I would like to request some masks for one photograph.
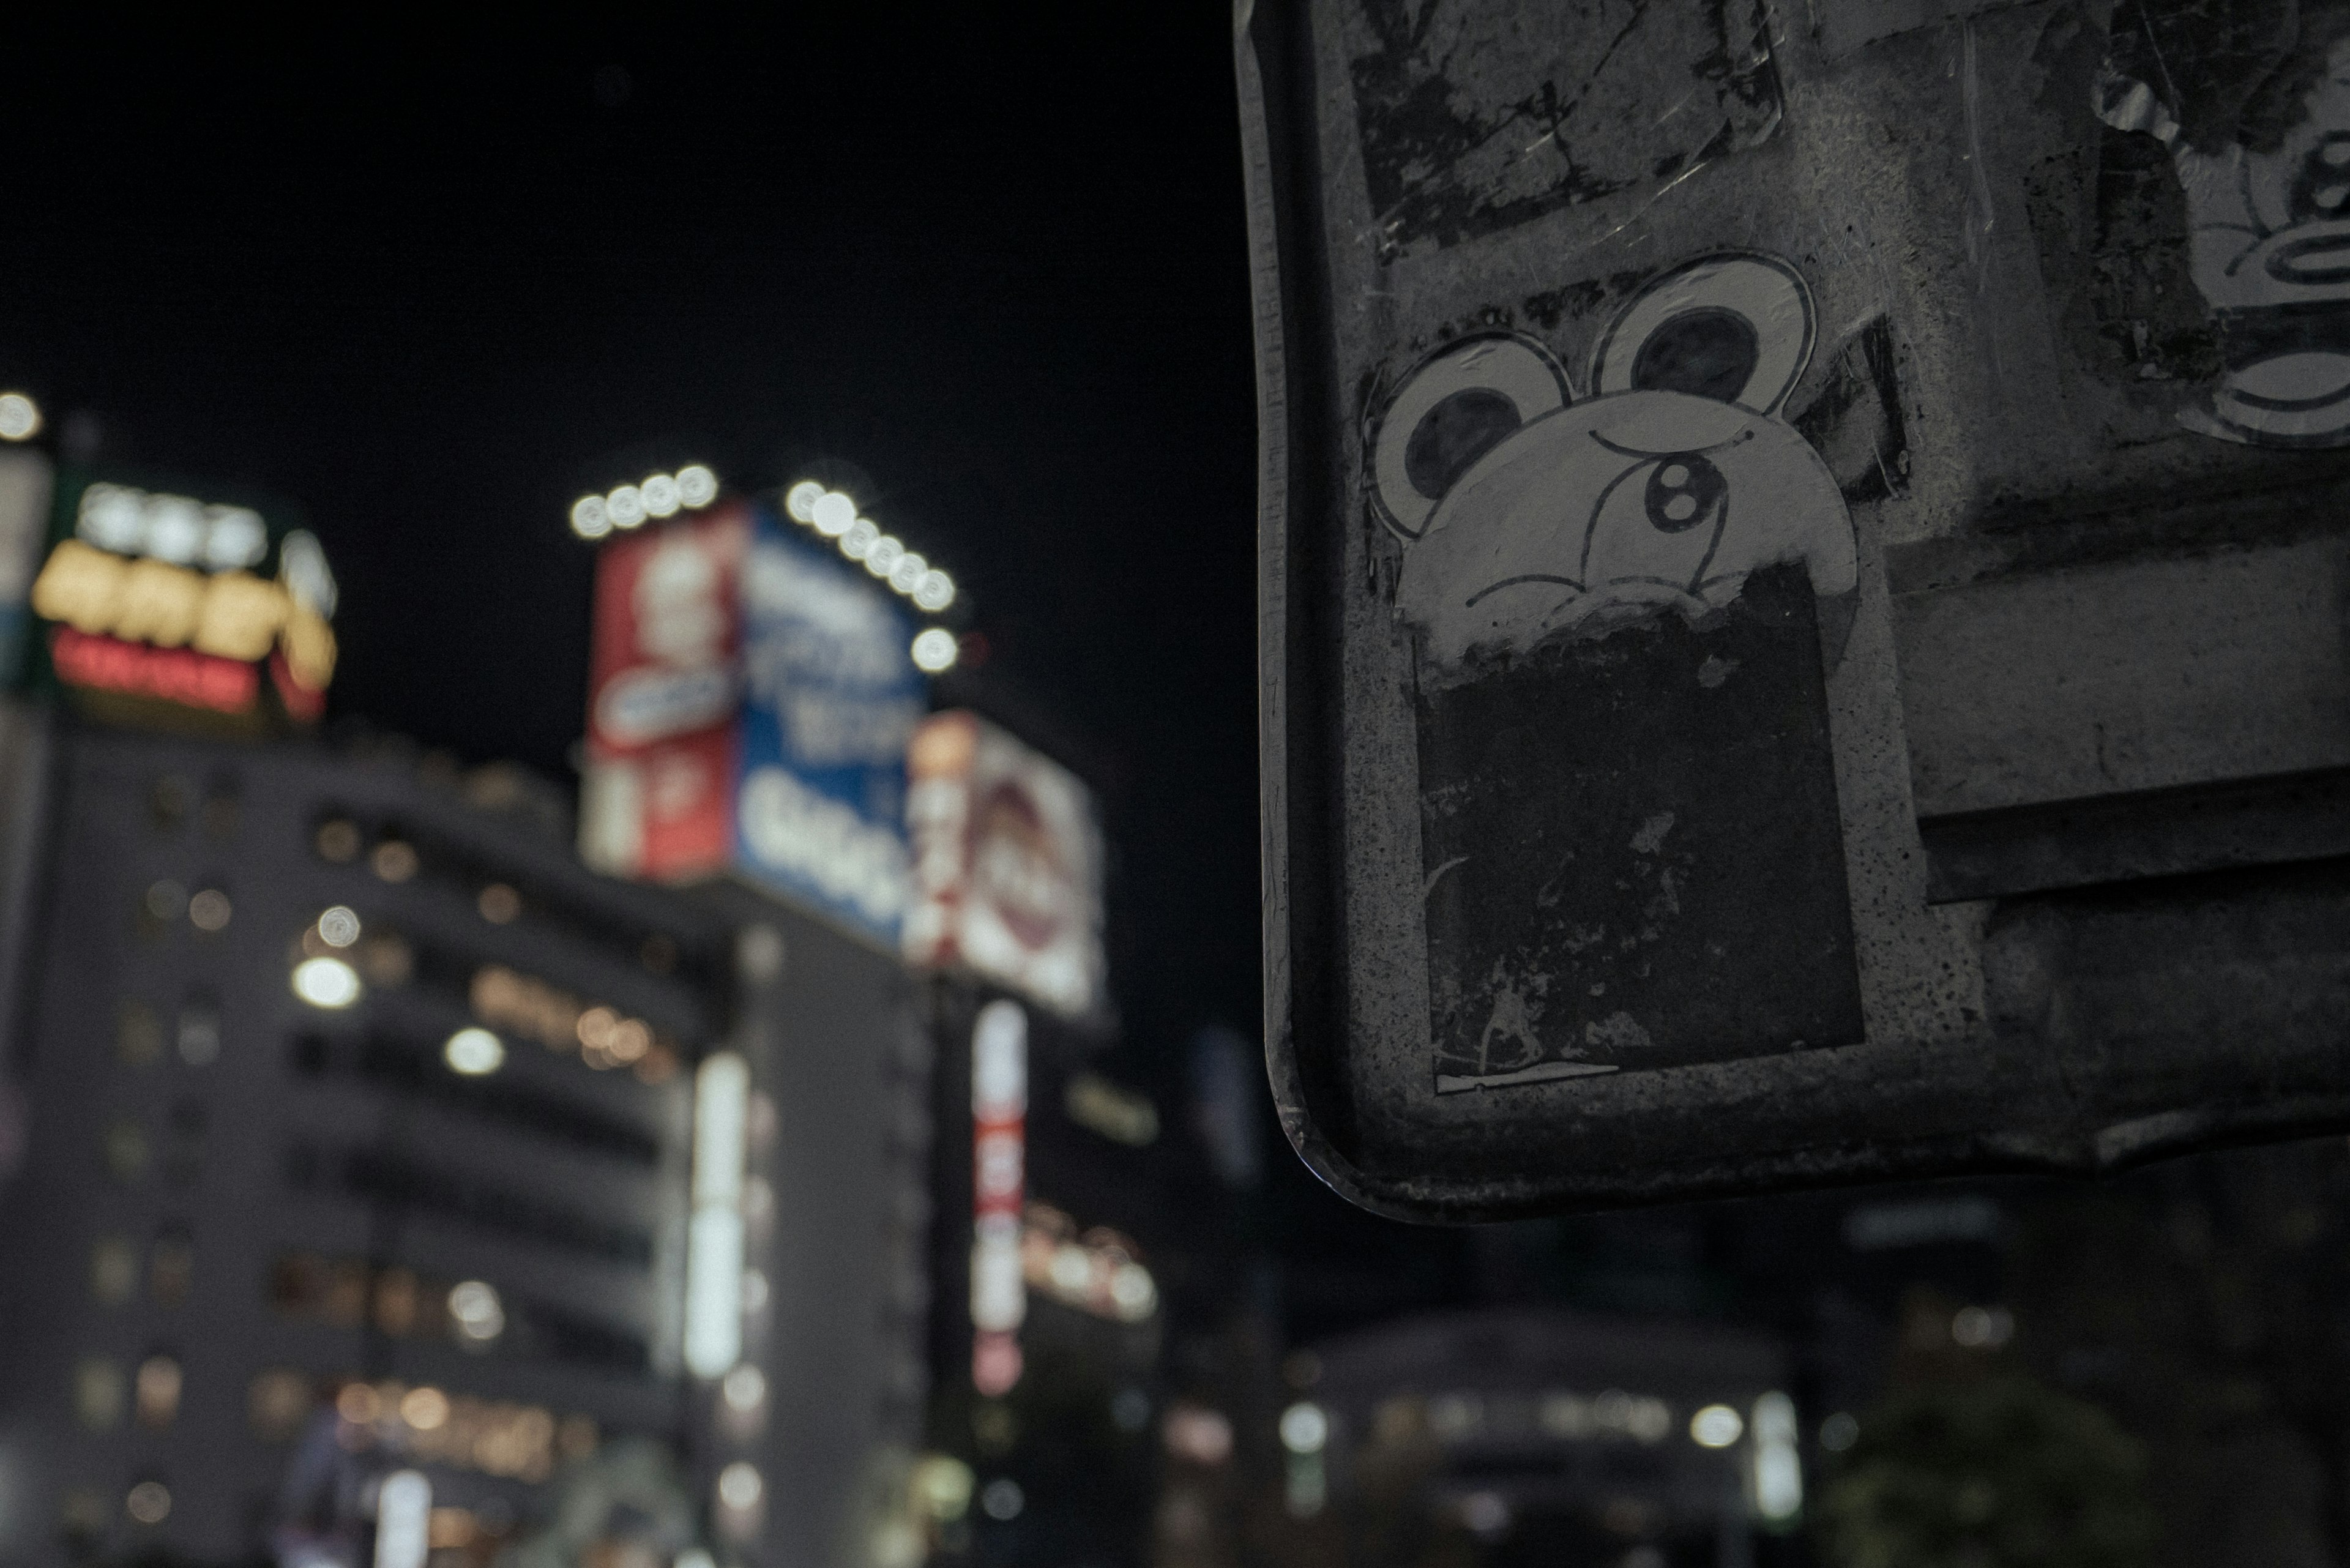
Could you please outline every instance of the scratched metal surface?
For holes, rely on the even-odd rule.
[[[2309,504],[2350,481],[2342,448],[2250,427],[2239,332],[2190,286],[2191,158],[2098,107],[2118,50],[2095,9],[2043,0],[1861,38],[1832,0],[1804,6],[1583,5],[1585,24],[1616,18],[1617,54],[1568,41],[1554,8],[1497,0],[1241,0],[1235,26],[1255,263],[1263,425],[1262,612],[1268,1066],[1291,1139],[1322,1177],[1359,1204],[1411,1220],[1459,1220],[1808,1183],[1987,1169],[2096,1170],[2214,1140],[2350,1123],[2350,885],[2334,774],[2250,784],[2213,761],[2184,790],[2069,797],[1921,823],[1896,641],[1928,592],[2123,561],[2194,562],[2343,532],[2341,509]],[[1679,715],[1728,752],[1745,735],[1774,759],[1767,800],[1740,799],[1697,757],[1641,803],[1634,787],[1554,829],[1608,867],[1578,891],[1596,940],[1638,942],[1663,861],[1636,842],[1660,814],[1706,823],[1707,894],[1666,942],[1738,949],[1707,990],[1701,962],[1589,972],[1554,950],[1549,995],[1629,980],[1642,1000],[1621,1010],[1657,1051],[1587,1005],[1564,1012],[1595,1070],[1446,1093],[1444,1063],[1491,1041],[1494,1002],[1451,1035],[1445,1017],[1506,931],[1431,874],[1450,862],[1425,770],[1443,719],[1426,701],[1465,678],[1420,590],[1440,542],[1503,515],[1512,443],[1590,412],[1598,440],[1676,383],[1610,370],[1613,346],[1676,270],[1731,252],[1799,276],[1813,340],[1782,397],[1745,396],[1742,452],[1799,439],[1834,482],[1802,493],[1816,521],[1752,559],[1808,566],[1819,632],[1815,682],[1781,681],[1799,714],[1707,715],[1657,672],[1622,674],[1614,709]],[[1536,660],[1626,659],[1628,634],[1558,611],[1501,659],[1527,692],[1496,702],[1540,724]],[[2340,657],[2339,566],[2270,630],[2286,658]],[[1840,882],[1849,957],[1802,985],[1814,1018],[1758,978],[1790,950],[1835,949],[1835,897]],[[1995,734],[2014,692],[1994,682],[1943,717]],[[1835,841],[1777,864],[1747,847],[1773,833],[1797,846],[1818,826],[1824,784]],[[1539,845],[1543,818],[1482,814],[1488,850]],[[1562,732],[1561,794],[1610,736]],[[1493,387],[1520,400],[1507,436],[1476,435]],[[1672,623],[1717,637],[1737,586]],[[1456,724],[1435,773],[1477,771],[1468,731]],[[1466,376],[1444,427],[1419,377]],[[1538,410],[1538,365],[1553,367],[1569,412]],[[1382,431],[1406,414],[1435,431],[1410,448]],[[1849,580],[1817,543],[1847,527]],[[2216,835],[2199,814],[2205,787],[2233,815]],[[1671,462],[1639,445],[1651,497]],[[1768,360],[1777,317],[1752,309]],[[1553,488],[1588,483],[1561,459]]]

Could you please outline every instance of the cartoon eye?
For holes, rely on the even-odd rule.
[[[1437,504],[1472,466],[1525,424],[1567,405],[1565,374],[1542,348],[1527,340],[1508,335],[1490,334],[1446,345],[1410,371],[1380,418],[1369,451],[1373,494],[1387,523],[1406,538],[1418,538]]]
[[[2307,155],[2288,198],[2291,215],[2294,222],[2327,221],[2350,216],[2350,133],[2332,132]]]
[[[1486,388],[1465,388],[1448,395],[1421,416],[1404,446],[1405,472],[1415,493],[1430,499],[1440,498],[1467,469],[1523,423],[1516,403],[1504,395]]]
[[[1780,258],[1748,253],[1725,253],[1694,259],[1646,283],[1604,335],[1595,353],[1591,381],[1601,395],[1638,390],[1673,392],[1726,402],[1763,413],[1775,412],[1808,363],[1816,319],[1808,286],[1794,269]]]
[[[1670,454],[1658,461],[1650,472],[1645,490],[1646,515],[1650,524],[1663,533],[1681,533],[1712,520],[1726,500],[1727,479],[1709,459],[1698,452]]]

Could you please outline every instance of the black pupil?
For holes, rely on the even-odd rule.
[[[1755,327],[1744,316],[1724,308],[1707,307],[1687,311],[1664,322],[1641,344],[1633,366],[1632,384],[1636,389],[1676,391],[1727,402],[1736,401],[1752,379],[1759,361],[1760,344]]]
[[[1705,457],[1692,452],[1662,457],[1651,471],[1645,494],[1647,516],[1652,525],[1666,533],[1681,533],[1714,518],[1726,499],[1727,482],[1721,471]]]
[[[1419,493],[1431,500],[1440,499],[1472,464],[1517,429],[1522,422],[1515,402],[1502,393],[1484,388],[1469,388],[1450,394],[1424,413],[1406,443],[1404,462],[1407,480]]]
[[[2350,134],[2337,131],[2327,135],[2305,158],[2289,196],[2290,212],[2296,223],[2350,218]]]

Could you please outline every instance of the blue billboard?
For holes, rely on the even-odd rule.
[[[779,519],[763,508],[758,514],[742,583],[743,661],[746,682],[734,815],[735,860],[742,874],[816,908],[896,949],[910,891],[904,818],[908,737],[926,710],[925,686],[910,653],[914,627],[885,586],[822,544],[785,530]]]

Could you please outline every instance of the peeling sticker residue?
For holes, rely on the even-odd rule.
[[[1467,857],[1455,857],[1434,868],[1427,874],[1423,881],[1422,895],[1423,900],[1434,888],[1439,879],[1447,872],[1466,862]]]
[[[1492,1011],[1480,1041],[1478,1058],[1481,1071],[1492,1070],[1495,1041],[1513,1047],[1503,1060],[1519,1063],[1541,1052],[1541,1042],[1534,1028],[1541,1010],[1538,1003],[1530,1003],[1518,990],[1503,990],[1494,995]]]
[[[1516,224],[1563,206],[1678,179],[1709,161],[1767,141],[1781,122],[1781,95],[1762,8],[1752,0],[1565,0],[1526,8],[1455,0],[1362,0],[1369,47],[1352,62],[1358,127],[1377,228],[1389,251],[1448,244]]]
[[[1605,1018],[1585,1024],[1585,1038],[1594,1048],[1612,1053],[1643,1050],[1654,1044],[1650,1035],[1628,1012],[1618,1010]]]

